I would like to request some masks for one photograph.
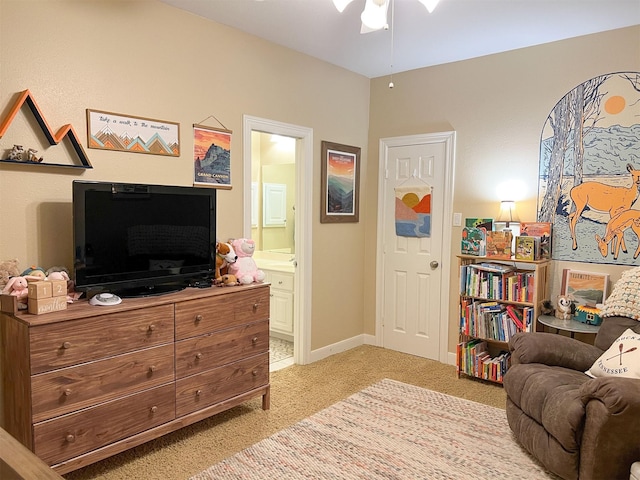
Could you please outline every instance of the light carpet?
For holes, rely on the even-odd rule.
[[[491,479],[556,479],[517,445],[510,432],[504,410],[389,379],[385,379],[263,440],[191,478],[195,480],[352,479],[372,480],[379,479]]]

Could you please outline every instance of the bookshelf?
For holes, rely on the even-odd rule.
[[[459,342],[457,346],[456,363],[458,379],[462,376],[477,378],[501,384],[510,362],[508,351],[508,341],[518,331],[539,331],[543,327],[536,322],[540,314],[540,303],[547,295],[550,264],[549,260],[528,260],[466,255],[458,255],[459,265]]]

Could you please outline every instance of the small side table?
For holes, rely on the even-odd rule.
[[[563,331],[569,331],[571,338],[574,338],[576,332],[577,333],[596,334],[599,330],[600,326],[586,324],[573,319],[565,320],[560,319],[554,316],[544,315],[538,316],[538,322],[546,326],[556,329],[556,333]]]

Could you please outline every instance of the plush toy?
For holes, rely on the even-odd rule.
[[[36,281],[40,280],[40,277],[26,276],[16,276],[11,278],[2,291],[3,294],[8,294],[17,297],[18,305],[18,309],[27,309],[28,289],[28,281]]]
[[[2,291],[9,281],[10,277],[20,276],[20,271],[17,264],[19,264],[17,259],[11,259],[0,262],[0,291]]]
[[[215,284],[220,283],[223,275],[228,273],[228,266],[236,261],[238,258],[232,246],[228,243],[216,242],[216,261],[214,282]]]
[[[236,286],[241,284],[235,276],[236,275],[229,274],[225,274],[220,277],[220,282],[219,280],[218,286],[222,287],[225,286]]]
[[[541,315],[555,316],[555,310],[551,301],[552,300],[545,299],[540,303],[539,310]]]
[[[46,276],[47,276],[45,270],[41,267],[37,267],[33,264],[32,266],[23,271],[20,275],[23,276],[37,277],[38,280],[45,280]]]
[[[575,307],[573,302],[571,298],[567,295],[559,295],[557,301],[557,306],[555,314],[556,317],[563,320],[567,320],[571,318],[575,311]]]
[[[252,257],[255,250],[255,241],[245,238],[231,240],[231,245],[238,257],[235,263],[229,264],[229,273],[235,275],[241,284],[249,284],[255,282],[260,283],[264,281],[265,275],[263,271],[258,269],[257,265]]]

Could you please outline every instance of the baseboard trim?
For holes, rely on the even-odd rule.
[[[309,364],[323,359],[335,354],[343,352],[362,345],[376,345],[376,335],[361,334],[321,348],[311,351]],[[450,365],[456,365],[456,355],[452,352],[448,352],[447,357],[447,363]]]

